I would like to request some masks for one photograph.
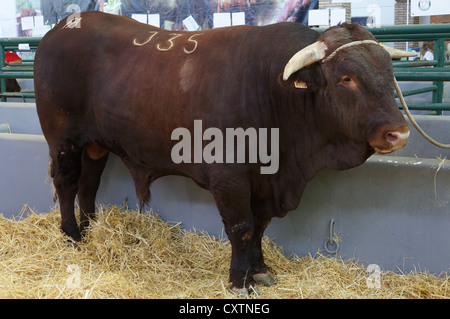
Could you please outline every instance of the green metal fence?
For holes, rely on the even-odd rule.
[[[36,50],[37,47],[41,39],[40,37],[31,37],[29,38],[0,38],[0,93],[1,101],[4,102],[9,98],[13,97],[28,98],[34,98],[34,92],[6,92],[6,79],[33,79],[33,60],[23,60],[22,64],[11,65],[7,66],[5,62],[5,51],[18,51],[19,44],[29,44],[30,50]]]
[[[390,26],[375,28],[368,28],[380,42],[434,41],[434,61],[393,61],[394,73],[398,81],[426,81],[432,82],[432,85],[416,89],[404,91],[402,95],[409,96],[427,92],[432,92],[432,100],[428,103],[407,103],[412,110],[426,110],[435,112],[440,115],[445,110],[450,110],[450,103],[443,102],[443,97],[444,81],[450,81],[450,62],[445,60],[445,41],[450,39],[450,24],[438,24],[436,25],[419,25],[397,26]],[[6,66],[5,61],[5,51],[17,51],[20,43],[28,43],[31,50],[35,50],[40,42],[41,38],[0,38],[0,96],[2,101],[6,101],[10,97],[34,98],[34,92],[6,92],[6,78],[22,78],[33,79],[33,61],[24,61],[23,64],[17,65]]]
[[[445,81],[450,81],[450,62],[445,60],[445,41],[450,39],[450,24],[438,24],[434,25],[422,25],[392,26],[369,29],[380,42],[399,42],[434,41],[434,61],[393,61],[394,73],[398,81],[429,81],[433,84],[422,88],[409,90],[402,92],[404,96],[420,94],[427,92],[432,92],[432,101],[429,103],[408,103],[408,107],[413,110],[427,110],[436,112],[436,114],[441,114],[445,110],[450,110],[450,103],[443,102],[444,84]]]

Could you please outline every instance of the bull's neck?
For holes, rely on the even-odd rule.
[[[326,139],[323,135],[324,130],[321,126],[320,116],[317,111],[323,101],[318,101],[317,98],[304,96],[302,97],[303,103],[291,103],[295,100],[292,96],[287,98],[284,104],[277,107],[278,123],[280,130],[280,169],[277,177],[284,193],[282,203],[282,210],[287,211],[295,209],[298,205],[302,194],[307,182],[313,178],[317,173],[326,167],[327,152]]]
[[[289,97],[285,104],[280,107],[284,108],[281,115],[280,130],[284,130],[289,138],[284,151],[291,153],[296,162],[305,166],[307,171],[303,173],[308,180],[314,176],[316,172],[326,167],[326,162],[323,155],[328,139],[330,125],[323,116],[322,111],[327,102],[323,98],[324,94],[294,94],[294,96]]]

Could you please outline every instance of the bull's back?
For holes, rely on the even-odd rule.
[[[72,111],[83,111],[85,106],[98,97],[113,96],[123,102],[119,96],[124,96],[134,101],[138,101],[140,96],[151,97],[158,94],[158,99],[165,103],[177,104],[175,97],[199,93],[203,96],[210,94],[217,96],[218,103],[223,100],[228,103],[227,97],[239,95],[245,80],[262,81],[268,72],[282,72],[282,68],[287,59],[302,45],[292,40],[296,37],[300,39],[305,38],[307,43],[311,42],[311,31],[293,24],[263,27],[253,27],[249,26],[193,32],[169,31],[139,23],[129,18],[97,12],[82,12],[77,23],[65,20],[60,23],[43,38],[38,50],[35,63],[38,100],[44,88],[46,95],[56,100],[65,101],[58,107]],[[197,99],[191,100],[193,104],[205,102]],[[276,68],[270,68],[270,63],[278,63]],[[301,31],[303,36],[296,35],[297,31]],[[314,33],[312,38],[318,37]]]

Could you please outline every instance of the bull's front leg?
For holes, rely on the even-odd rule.
[[[253,244],[252,240],[254,228],[251,220],[242,220],[242,221],[229,225],[225,222],[225,228],[232,247],[232,253],[230,267],[230,280],[232,284],[231,290],[236,294],[244,296],[254,292],[259,293],[256,283],[253,277],[253,269],[251,259],[251,252],[253,248]]]
[[[230,280],[232,284],[231,290],[238,295],[245,296],[252,293],[260,294],[256,284],[261,284],[265,286],[270,286],[276,284],[275,279],[269,270],[264,261],[261,244],[261,240],[265,229],[271,219],[260,219],[252,214],[236,220],[230,225],[224,220],[226,231],[232,247],[232,256],[230,270]]]
[[[230,177],[223,179],[213,179],[213,183],[211,186],[211,191],[215,199],[218,208],[222,217],[226,232],[231,244],[232,252],[230,267],[230,280],[232,283],[232,291],[240,295],[246,295],[253,292],[258,293],[256,282],[253,276],[257,273],[259,269],[265,272],[266,268],[263,261],[260,243],[259,229],[257,226],[255,231],[255,222],[250,203],[251,199],[250,182],[244,178],[245,174],[239,174],[238,176]],[[259,236],[259,246],[256,240]]]

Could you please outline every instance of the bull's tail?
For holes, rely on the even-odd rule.
[[[56,188],[53,181],[52,169],[53,161],[51,157],[49,155],[49,159],[47,172],[46,183],[51,183],[52,189],[52,196],[53,202],[55,202],[56,204],[57,199],[57,195]]]

